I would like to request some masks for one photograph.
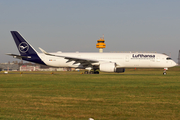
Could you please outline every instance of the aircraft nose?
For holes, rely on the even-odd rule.
[[[173,66],[177,66],[178,64],[177,63],[173,61],[172,64]]]

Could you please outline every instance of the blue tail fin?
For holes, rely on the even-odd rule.
[[[13,37],[19,51],[22,56],[33,55],[33,54],[37,54],[37,53],[33,47],[16,31],[11,31],[11,33]]]
[[[36,51],[21,35],[16,31],[11,31],[11,33],[13,37],[15,42],[20,54],[22,55],[20,56],[25,56],[27,57],[22,57],[22,59],[28,61],[37,63],[42,64],[43,64],[45,63],[41,60]]]

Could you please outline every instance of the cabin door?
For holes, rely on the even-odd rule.
[[[129,62],[129,55],[126,55],[125,60],[127,62]]]

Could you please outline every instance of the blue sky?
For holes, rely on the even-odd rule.
[[[58,51],[67,52],[98,52],[96,45],[98,39],[104,34],[106,47],[103,52],[120,51],[155,51],[159,53],[167,53],[177,62],[178,52],[180,48],[180,13],[179,15],[180,7],[180,0],[114,0],[38,0],[1,0],[0,3],[0,54],[0,63],[18,60],[4,54],[6,53],[14,53],[19,54],[11,35],[9,31],[19,31],[30,44],[39,52],[38,46],[49,52],[54,52]]]

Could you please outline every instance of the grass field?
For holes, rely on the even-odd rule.
[[[80,72],[56,72],[52,75],[48,72],[26,72],[23,74],[19,74],[19,72],[11,72],[8,74],[4,74],[0,71],[0,119],[21,119],[32,120],[37,119],[50,120],[87,120],[92,117],[96,120],[127,120],[131,119],[135,120],[158,119],[169,120],[180,119],[180,67],[175,67],[168,70],[166,76],[162,75],[164,69],[127,69],[125,73],[118,74],[116,73],[101,73],[97,75],[80,74]]]

